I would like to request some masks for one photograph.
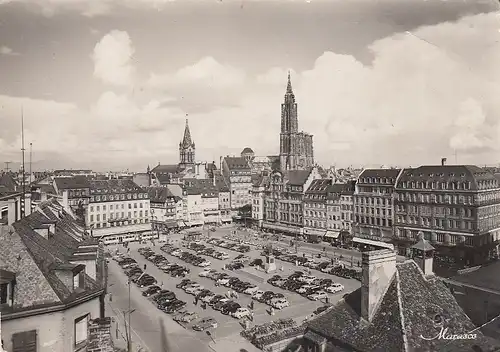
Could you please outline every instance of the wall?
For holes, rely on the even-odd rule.
[[[96,280],[96,261],[94,260],[79,260],[77,261],[71,261],[71,263],[76,264],[81,264],[85,265],[85,273],[95,280]]]
[[[61,351],[68,352],[73,351],[74,343],[74,320],[90,312],[92,319],[99,317],[100,310],[99,297],[90,301],[71,308],[65,311],[34,316],[12,320],[2,321],[2,338],[4,341],[4,348],[8,351],[12,351],[12,336],[14,333],[32,330],[37,330],[38,347],[37,352],[57,352]]]

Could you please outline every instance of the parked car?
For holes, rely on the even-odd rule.
[[[212,273],[216,273],[217,271],[213,269],[206,269],[202,271],[198,274],[198,276],[203,277],[210,277],[208,276]]]
[[[158,286],[154,285],[155,286],[150,286],[149,288],[142,292],[142,295],[148,297],[153,295],[159,292],[162,289]]]
[[[195,294],[195,291],[198,290],[202,290],[205,288],[199,284],[192,284],[184,289],[185,292],[189,294]]]
[[[230,315],[240,308],[241,308],[241,305],[239,303],[232,301],[231,302],[227,302],[223,307],[222,306],[221,313],[226,315]]]
[[[244,293],[248,295],[252,295],[259,290],[258,286],[254,285],[251,286],[246,288],[243,292]]]
[[[197,322],[192,328],[196,331],[203,331],[209,328],[217,328],[218,325],[216,320],[215,319],[211,317],[206,317],[208,318],[204,318]]]
[[[180,288],[183,289],[189,285],[192,284],[197,283],[195,282],[190,279],[183,279],[180,283],[176,285],[176,288]]]
[[[265,292],[262,290],[258,290],[252,295],[252,299],[258,300],[261,299],[262,296]]]
[[[237,310],[230,314],[231,316],[237,319],[240,319],[247,316],[250,316],[251,314],[250,310],[247,308],[243,308],[239,307],[241,308],[235,309]]]
[[[166,313],[171,314],[181,309],[186,306],[186,302],[181,301],[177,301],[167,306],[165,310]]]
[[[259,258],[255,259],[249,263],[249,266],[262,266],[263,264],[263,260]]]
[[[195,312],[189,312],[176,319],[174,318],[176,321],[188,323],[199,318],[198,314]]]
[[[314,300],[314,301],[327,298],[328,296],[326,292],[324,291],[320,291],[313,293],[307,296],[310,300]]]
[[[344,286],[343,285],[338,283],[335,283],[325,289],[326,292],[332,293],[336,293],[340,292],[344,290]]]
[[[290,304],[288,300],[282,298],[278,298],[280,299],[274,300],[272,301],[271,306],[275,308],[280,310],[282,309],[290,306]]]
[[[211,292],[210,293],[202,297],[201,300],[202,302],[207,303],[211,302],[216,296],[217,298],[217,295],[215,293]]]

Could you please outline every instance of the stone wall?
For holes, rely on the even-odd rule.
[[[108,317],[104,318],[100,318],[90,321],[88,328],[89,330],[89,342],[87,346],[87,352],[113,352],[114,350],[111,334],[111,318]]]

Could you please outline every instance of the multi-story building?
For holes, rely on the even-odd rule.
[[[184,187],[187,192],[188,196],[193,196],[193,200],[198,194],[200,197],[200,203],[199,205],[202,212],[202,224],[217,224],[221,222],[221,219],[219,207],[219,195],[217,189],[211,180],[207,179],[202,180],[200,179],[184,179]],[[198,204],[190,202],[187,203],[192,205],[197,209]],[[193,220],[188,220],[191,226],[197,226],[198,224],[193,224]],[[191,215],[191,210],[188,211]]]
[[[306,170],[314,166],[313,145],[313,136],[307,133],[298,131],[298,115],[297,104],[295,100],[295,96],[292,89],[290,74],[288,74],[288,81],[284,101],[281,105],[281,122],[280,145],[280,154],[279,152],[281,170]]]
[[[56,177],[53,181],[53,186],[58,195],[62,197],[63,204],[70,206],[77,216],[81,217],[85,217],[85,212],[89,204],[90,198],[90,179],[86,176],[70,176],[66,177]]]
[[[261,174],[257,174],[252,177],[253,184],[252,185],[252,219],[255,225],[261,228],[263,223],[264,217],[264,211],[265,191],[269,184],[269,176],[268,172],[262,172]]]
[[[304,194],[303,201],[303,205],[304,213],[303,217],[304,221],[304,228],[303,232],[305,236],[309,237],[309,240],[317,242],[322,239],[328,229],[327,222],[327,191],[332,183],[332,179],[315,179],[311,183]]]
[[[340,196],[341,197],[340,201],[341,205],[341,222],[342,230],[351,234],[352,230],[354,203],[353,197],[355,190],[356,180],[350,180],[345,184]]]
[[[265,171],[269,172],[269,173],[273,170],[280,170],[280,156],[255,156],[251,158],[249,163],[253,174],[259,174]]]
[[[0,295],[1,330],[3,350],[10,351],[38,351],[42,352],[61,351],[86,351],[91,352],[112,350],[110,319],[105,317],[104,302],[106,287],[106,263],[101,246],[96,242],[85,238],[85,229],[79,224],[69,208],[65,208],[54,199],[40,204],[34,212],[10,226],[0,226]],[[100,340],[97,350],[95,336],[89,332],[94,329],[105,330],[109,339]]]
[[[151,187],[147,189],[150,202],[150,213],[151,225],[153,232],[160,232],[164,233],[169,231],[178,227],[178,221],[183,219],[178,217],[178,208],[182,209],[182,198],[175,196],[167,187]]]
[[[147,190],[142,189],[130,180],[121,180],[114,179],[110,180],[90,180],[90,202],[88,208],[86,219],[87,228],[91,231],[93,237],[100,238],[106,243],[118,243],[126,241],[131,241],[149,238],[153,236],[151,229],[150,216],[150,202]]]
[[[463,165],[438,165],[404,169],[396,184],[395,207],[395,240],[401,254],[406,254],[407,250],[417,239],[417,234],[421,231],[436,249],[437,255],[447,257],[467,265],[479,264],[498,254],[500,235],[500,188],[498,179],[492,174],[477,166]]]
[[[268,230],[295,235],[302,235],[303,231],[303,198],[305,192],[314,180],[321,178],[316,167],[307,170],[275,171],[270,175],[269,186],[265,191],[263,228]]]
[[[234,211],[246,205],[251,204],[251,191],[252,187],[251,176],[251,169],[247,161],[244,157],[233,157],[227,156],[222,159],[221,167],[222,173],[229,184],[230,192],[231,209]]]
[[[223,224],[227,224],[232,222],[230,194],[230,190],[228,185],[225,180],[223,176],[218,169],[213,172],[213,181],[216,188],[218,192],[219,198],[219,207],[221,223]]]
[[[202,201],[202,193],[199,188],[188,187],[183,188],[183,197],[184,215],[185,213],[184,221],[187,227],[198,227],[204,225],[204,211]]]
[[[393,232],[394,208],[393,194],[396,181],[401,171],[400,169],[365,169],[358,178],[356,185],[356,190],[354,196],[354,221],[353,228],[354,242],[358,238],[377,241],[392,242]]]
[[[337,238],[342,228],[341,211],[341,199],[345,186],[344,184],[337,183],[329,186],[327,190],[326,205],[327,227],[329,230],[333,230],[335,234],[334,238]]]

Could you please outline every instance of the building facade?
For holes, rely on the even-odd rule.
[[[172,230],[178,228],[180,219],[182,222],[182,217],[178,218],[178,208],[182,209],[182,198],[174,196],[167,187],[151,187],[147,189],[150,202],[150,218],[152,231],[156,233],[167,233]]]
[[[405,254],[412,243],[416,241],[418,232],[423,232],[426,238],[436,249],[438,256],[444,256],[456,262],[461,262],[466,265],[480,264],[492,257],[498,257],[498,246],[500,239],[500,188],[498,179],[492,174],[477,166],[457,165],[442,165],[438,166],[423,166],[411,169],[404,169],[396,185],[395,204],[395,240],[401,254]]]
[[[213,179],[214,185],[218,191],[219,201],[219,207],[221,223],[224,224],[232,223],[230,190],[228,185],[226,182],[224,177],[218,169],[213,172]]]
[[[306,170],[314,166],[313,143],[313,136],[304,132],[299,132],[298,127],[298,111],[291,83],[290,74],[288,74],[288,81],[284,101],[281,105],[281,122],[280,145],[280,163],[282,171],[291,170]]]
[[[360,175],[356,183],[356,188],[354,196],[354,217],[353,234],[355,238],[362,238],[375,241],[392,242],[393,232],[394,210],[394,187],[401,170],[399,169],[365,169]]]
[[[269,187],[269,175],[266,171],[265,173],[255,175],[253,179],[252,190],[252,219],[255,225],[261,228],[264,220],[264,212],[265,192],[267,187]]]
[[[353,213],[354,209],[354,201],[353,197],[354,195],[356,182],[355,180],[351,180],[346,183],[345,184],[344,188],[341,193],[341,201],[340,199],[341,207],[341,222],[342,230],[351,234],[352,234]]]
[[[316,167],[309,170],[294,170],[283,172],[279,171],[275,171],[270,175],[269,186],[265,191],[263,228],[275,232],[279,232],[291,235],[302,235],[303,231],[304,221],[303,197],[305,192],[313,181],[321,177]]]
[[[303,202],[304,216],[304,235],[316,240],[323,237],[328,229],[327,216],[327,191],[332,183],[332,179],[317,179],[312,181],[304,194]]]
[[[231,208],[234,211],[246,205],[251,204],[251,191],[252,187],[251,176],[251,169],[248,163],[244,157],[232,157],[228,156],[223,158],[221,170],[225,178],[229,185]]]
[[[143,189],[138,186],[131,180],[94,180],[90,181],[90,202],[88,208],[86,219],[87,228],[91,232],[93,237],[102,239],[106,243],[118,243],[149,238],[154,235],[151,230],[150,215],[150,202],[147,190]]]
[[[341,210],[341,201],[342,193],[344,189],[345,185],[337,183],[329,186],[327,190],[326,205],[327,228],[333,231],[338,235],[342,229]]]

